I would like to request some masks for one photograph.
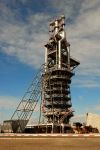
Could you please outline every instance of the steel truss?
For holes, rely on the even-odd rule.
[[[17,122],[16,132],[23,132],[33,112],[34,111],[39,100],[41,100],[42,83],[42,79],[44,70],[44,65],[42,65],[39,70],[37,74],[31,84],[26,92],[23,97],[17,108],[11,118],[11,120],[16,120]]]

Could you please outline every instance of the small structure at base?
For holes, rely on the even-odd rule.
[[[86,124],[87,126],[91,126],[98,129],[100,133],[100,115],[99,114],[87,113],[86,116]]]
[[[20,131],[19,124],[21,124],[22,129],[26,120],[5,120],[3,123],[3,132],[6,133],[15,133],[19,131],[20,133],[19,129]]]
[[[49,123],[47,124],[32,125],[27,125],[25,129],[25,133],[74,133],[72,127],[70,125],[62,124],[61,125],[57,124],[54,125],[53,123]]]

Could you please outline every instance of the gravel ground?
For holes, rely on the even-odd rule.
[[[100,150],[100,138],[95,137],[95,138],[84,137],[80,138],[79,137],[77,138],[73,137],[75,138],[66,138],[68,137],[59,138],[53,137],[55,138],[46,138],[42,137],[44,138],[3,138],[5,139],[1,138],[0,139],[0,150]]]

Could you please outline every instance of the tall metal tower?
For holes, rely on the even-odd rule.
[[[50,36],[49,41],[45,46],[45,64],[41,66],[41,67],[38,73],[30,86],[20,102],[11,118],[11,120],[5,121],[4,124],[5,130],[10,125],[14,133],[15,132],[24,132],[27,124],[31,116],[34,111],[36,106],[40,99],[42,100],[42,108],[41,110],[45,119],[46,119],[45,123],[41,122],[42,115],[40,114],[39,120],[39,124],[35,126],[34,127],[34,133],[43,133],[48,132],[46,133],[57,132],[65,132],[65,130],[66,125],[69,125],[70,118],[73,116],[73,112],[71,108],[72,104],[71,102],[71,98],[70,89],[71,79],[74,74],[73,72],[74,68],[78,66],[80,64],[78,60],[73,59],[70,55],[70,45],[67,40],[66,38],[65,25],[65,18],[66,17],[62,16],[61,17],[57,19],[50,23]],[[62,125],[64,128],[64,130],[62,131]],[[54,132],[54,127],[56,127],[55,130]]]
[[[61,17],[57,19],[50,23],[50,36],[49,41],[45,46],[45,72],[43,76],[43,80],[42,99],[42,110],[44,114],[44,117],[47,118],[47,122],[49,123],[53,123],[54,125],[61,124],[69,124],[69,121],[72,116],[73,116],[73,112],[71,109],[72,104],[71,101],[70,87],[71,81],[71,77],[74,75],[73,70],[76,67],[80,64],[79,61],[78,61],[74,59],[70,56],[70,45],[66,38],[65,25],[65,18],[66,17],[62,16]]]

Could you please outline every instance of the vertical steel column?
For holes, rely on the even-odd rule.
[[[68,55],[68,61],[67,59],[68,63],[68,69],[70,69],[70,47],[71,46],[67,47]]]
[[[55,34],[59,33],[58,32],[58,28],[59,28],[58,24],[58,20],[56,18],[55,23]]]
[[[47,71],[48,59],[47,54],[47,50],[48,50],[46,46],[45,51],[45,73]]]
[[[61,69],[61,40],[59,40],[58,43],[58,68]]]

